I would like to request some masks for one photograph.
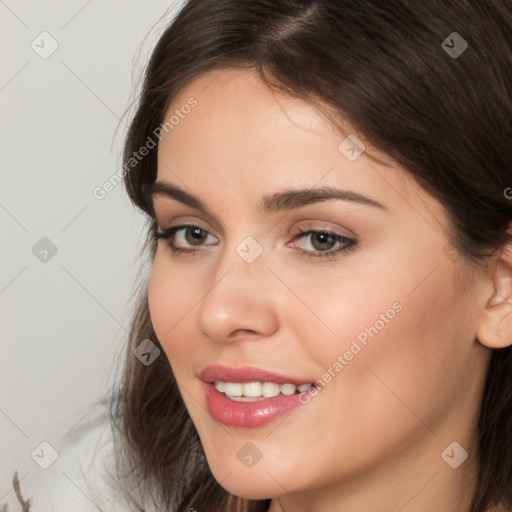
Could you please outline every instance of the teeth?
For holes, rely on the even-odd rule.
[[[240,383],[224,383],[224,393],[231,396],[242,396],[242,384]]]
[[[297,386],[291,383],[281,384],[267,382],[229,383],[231,382],[214,381],[214,385],[219,392],[224,393],[230,398],[236,401],[253,401],[263,397],[264,398],[276,397],[280,394],[287,396],[306,391],[313,385],[311,384],[304,384]]]
[[[281,393],[287,396],[294,395],[297,389],[297,386],[293,384],[284,384],[280,386],[280,389]]]
[[[242,392],[243,396],[248,397],[259,397],[261,396],[262,388],[262,384],[259,382],[252,382],[250,383],[243,383],[242,386]]]
[[[243,396],[239,397],[229,396],[229,399],[235,401],[246,402],[250,402],[257,401],[261,400],[261,397],[247,397]]]
[[[279,395],[280,391],[280,385],[275,383],[268,382],[264,382],[262,386],[262,396],[265,397],[275,397]]]

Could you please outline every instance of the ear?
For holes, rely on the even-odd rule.
[[[496,349],[503,348],[512,345],[512,241],[508,241],[504,245],[494,266],[494,270],[492,282],[493,286],[493,292],[481,314],[477,329],[477,337],[481,344],[489,348]],[[512,222],[509,226],[508,233],[512,236]]]

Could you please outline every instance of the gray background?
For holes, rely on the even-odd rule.
[[[100,200],[93,196],[93,188],[100,186],[120,168],[120,150],[129,117],[122,116],[136,97],[140,73],[156,40],[183,1],[87,0],[0,0],[0,46],[2,65],[0,70],[1,148],[0,228],[1,232],[0,317],[0,504],[10,492],[13,467],[20,467],[20,478],[32,471],[40,471],[29,455],[51,433],[60,435],[79,424],[91,410],[91,406],[111,385],[124,351],[136,274],[140,266],[138,256],[145,221],[129,202],[121,183]],[[53,256],[47,242],[39,241],[46,236],[58,250]],[[48,57],[45,53],[51,50],[55,39],[59,48]]]

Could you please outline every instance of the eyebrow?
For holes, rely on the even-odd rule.
[[[388,211],[386,206],[374,199],[365,196],[356,192],[332,187],[325,186],[318,188],[285,190],[264,196],[257,206],[258,211],[264,215],[284,211],[288,211],[300,208],[310,204],[333,200],[339,200],[357,203],[377,208]],[[146,195],[151,203],[155,196],[160,196],[172,198],[186,205],[208,214],[209,209],[203,201],[174,185],[161,181],[156,181],[150,187]]]

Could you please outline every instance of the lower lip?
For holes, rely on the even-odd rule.
[[[215,387],[213,383],[203,383],[205,387],[206,401],[207,407],[212,417],[219,422],[227,426],[248,427],[258,427],[272,422],[295,409],[302,404],[299,399],[301,394],[307,394],[305,392],[288,396],[281,395],[256,401],[245,402],[229,400],[225,394],[218,391]]]

